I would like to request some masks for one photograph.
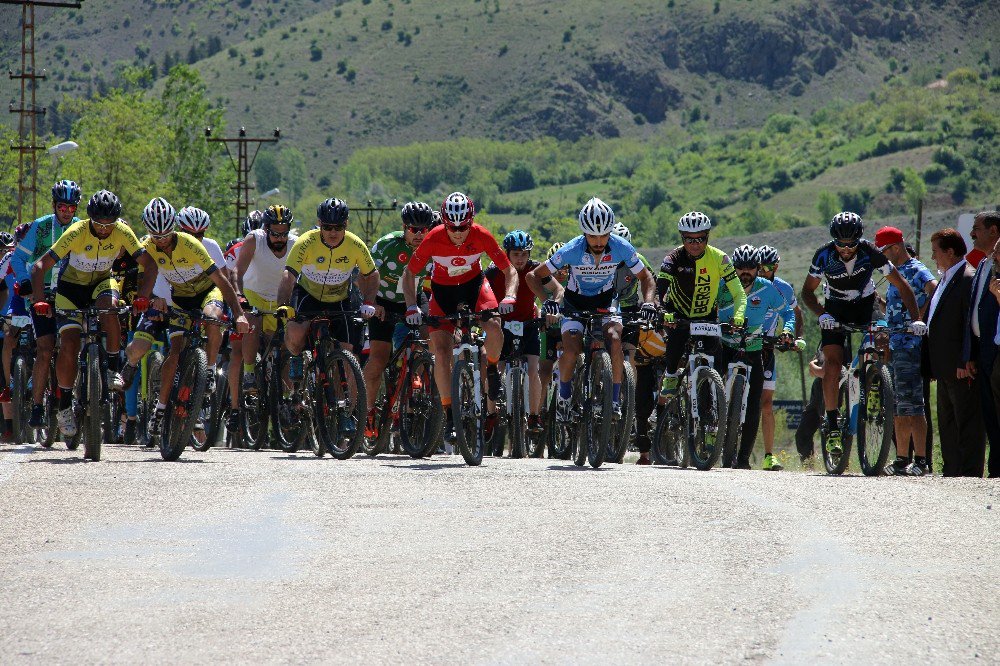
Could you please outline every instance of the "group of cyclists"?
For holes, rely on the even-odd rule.
[[[281,204],[249,214],[239,237],[223,248],[208,236],[210,215],[195,206],[176,208],[160,196],[152,199],[141,213],[145,235],[139,239],[122,216],[122,203],[114,193],[101,189],[88,200],[85,220],[76,215],[83,196],[78,184],[63,179],[52,188],[53,212],[0,237],[6,291],[3,401],[11,398],[11,356],[29,328],[34,339],[29,428],[47,428],[46,401],[53,401],[57,428],[67,440],[77,434],[79,412],[74,405],[85,311],[96,308],[107,353],[107,387],[126,396],[121,439],[134,443],[138,428],[158,433],[178,392],[177,370],[193,316],[219,325],[205,326],[205,395],[225,392],[227,430],[239,431],[246,398],[261,386],[263,350],[280,344],[282,382],[297,386],[316,361],[312,338],[318,318],[339,348],[359,358],[363,376],[342,382],[366,410],[343,410],[344,400],[328,402],[342,412],[337,422],[338,436],[376,439],[386,424],[378,418],[395,350],[418,339],[433,353],[432,386],[415,385],[417,391],[432,391],[443,414],[440,433],[432,433],[443,451],[450,452],[462,426],[453,386],[454,357],[462,311],[472,315],[482,354],[482,437],[489,442],[504,415],[505,368],[516,342],[527,369],[523,422],[509,425],[538,438],[548,428],[579,422],[593,405],[574,398],[583,356],[596,345],[610,358],[610,419],[639,454],[637,464],[678,463],[678,449],[656,454],[657,422],[677,417],[678,396],[691,350],[708,356],[723,379],[735,365],[745,364],[748,382],[735,447],[721,464],[746,469],[762,424],[765,471],[782,469],[774,450],[775,349],[793,348],[802,331],[802,317],[793,287],[776,275],[781,259],[775,247],[740,245],[730,255],[709,244],[712,220],[700,211],[685,213],[676,224],[682,244],[666,254],[657,270],[632,245],[630,232],[607,203],[592,197],[578,213],[580,236],[550,246],[541,257],[528,230],[513,230],[500,241],[475,220],[475,204],[465,193],[453,192],[437,208],[416,200],[401,207],[401,227],[379,238],[371,248],[350,230],[350,208],[342,199],[326,199],[297,236],[293,212]],[[845,334],[838,325],[871,322],[874,305],[873,271],[881,271],[901,293],[917,335],[925,332],[910,288],[875,246],[864,239],[861,217],[843,211],[829,224],[833,240],[816,253],[802,292],[803,301],[819,318],[825,355],[825,447],[837,454],[844,422],[837,415]],[[148,423],[137,424],[135,388],[144,358],[157,343],[167,348]],[[701,445],[720,448],[727,414],[712,413]],[[10,404],[4,403],[7,440],[13,436]],[[822,305],[813,293],[824,279],[826,299]],[[254,410],[276,409],[273,403],[252,402]],[[724,324],[719,335],[699,324]],[[489,450],[502,455],[503,441]]]

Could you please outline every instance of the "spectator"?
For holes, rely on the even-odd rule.
[[[993,248],[992,257],[993,269],[992,278],[989,283],[990,292],[997,302],[1000,309],[1000,240]],[[1000,363],[995,358],[991,375],[991,383],[993,402],[992,414],[996,415],[1000,410]],[[988,478],[1000,478],[1000,447],[991,441],[988,468]],[[997,325],[998,329],[993,340],[995,346],[1000,346],[1000,314],[998,314]]]
[[[921,352],[922,340],[919,335],[904,333],[892,333],[889,337],[890,365],[895,393],[895,413],[894,424],[897,452],[896,460],[885,468],[886,473],[892,475],[922,476],[930,471],[925,450],[928,424],[924,414],[925,403],[921,370]],[[910,257],[905,246],[902,231],[894,227],[884,227],[876,233],[875,244],[897,269],[913,290],[921,317],[926,317],[927,305],[937,285],[932,273],[918,260]],[[912,323],[896,286],[889,285],[886,295],[886,321],[894,329],[909,327]],[[915,449],[912,463],[908,457],[911,438]]]
[[[821,348],[809,364],[809,374],[814,378],[812,384],[808,403],[804,406],[802,416],[795,435],[796,446],[802,465],[809,468],[813,467],[814,443],[813,437],[821,425],[825,412],[822,385],[824,357]]]
[[[989,476],[1000,476],[1000,462],[997,458],[1000,452],[994,453],[1000,446],[1000,427],[991,382],[991,377],[997,354],[997,344],[995,340],[997,332],[998,305],[996,299],[990,295],[988,288],[992,280],[999,275],[994,268],[993,256],[1000,234],[1000,212],[990,211],[977,214],[973,224],[972,235],[977,248],[981,248],[983,239],[989,239],[990,245],[983,248],[987,254],[976,268],[972,290],[966,351],[967,370],[979,380],[979,395],[988,440],[991,446],[991,457],[996,461]],[[982,476],[985,454],[984,450],[975,467],[969,460],[968,474]]]
[[[981,476],[985,435],[976,379],[970,376],[965,365],[963,342],[967,341],[968,314],[972,295],[973,270],[964,259],[966,252],[966,242],[956,230],[949,228],[936,231],[931,237],[932,257],[943,275],[931,299],[928,314],[929,335],[926,346],[932,376],[937,382],[937,414],[944,476],[964,476],[973,470],[977,454]]]

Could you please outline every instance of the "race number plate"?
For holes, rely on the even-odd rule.
[[[508,330],[512,333],[517,336],[523,336],[524,328],[524,323],[516,321],[508,321],[504,323],[504,328]]]
[[[716,323],[711,323],[699,322],[690,324],[690,334],[695,336],[716,337],[721,337],[721,326]]]

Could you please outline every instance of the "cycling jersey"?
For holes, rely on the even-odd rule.
[[[526,322],[536,317],[535,296],[524,277],[526,273],[532,270],[540,264],[535,261],[528,261],[524,270],[518,272],[518,285],[514,309],[511,313],[501,317],[503,321]],[[506,293],[506,274],[493,264],[485,273],[494,294],[501,295]]]
[[[797,305],[797,301],[794,289],[787,281],[775,276],[772,283],[785,300],[789,307],[794,309]],[[763,329],[767,335],[773,336],[777,328],[778,322],[781,318],[776,310],[768,310],[766,314]]]
[[[745,314],[746,296],[728,255],[709,244],[700,258],[694,258],[681,245],[664,256],[658,276],[658,292],[669,310],[691,319],[708,318],[715,310],[721,281],[732,296],[735,307],[735,315],[741,316]]]
[[[616,290],[619,294],[619,303],[622,308],[634,308],[638,307],[639,301],[639,281],[635,275],[628,269],[620,265],[616,275]],[[642,254],[638,254],[639,259],[642,263],[644,267],[651,270],[651,266]]]
[[[379,282],[377,295],[380,299],[394,303],[405,304],[401,277],[410,260],[415,249],[405,242],[404,231],[395,231],[384,236],[377,240],[373,246],[371,252],[374,263],[379,272]]]
[[[480,261],[482,254],[486,253],[496,266],[502,270],[510,266],[509,259],[488,230],[477,224],[473,224],[465,240],[461,245],[455,245],[449,238],[447,229],[444,225],[436,227],[427,233],[425,237],[411,257],[407,267],[415,276],[424,272],[429,262],[433,261],[432,283],[439,285],[456,285],[465,283],[480,276],[483,272]]]
[[[616,277],[619,267],[624,267],[634,275],[638,275],[645,268],[633,246],[621,237],[611,235],[601,259],[597,261],[590,251],[585,237],[581,235],[568,242],[545,263],[553,274],[564,267],[569,269],[569,277],[565,290],[586,297],[605,295],[616,296]]]
[[[282,256],[276,256],[267,244],[267,232],[263,229],[251,231],[250,235],[256,240],[253,255],[242,278],[243,289],[261,297],[263,301],[272,302],[276,301],[278,288],[288,255],[298,237],[290,234]],[[262,309],[274,309],[267,306],[256,305]]]
[[[169,254],[157,247],[151,238],[146,237],[142,245],[143,249],[148,252],[158,267],[158,274],[162,275],[171,287],[171,293],[174,298],[197,296],[211,289],[215,285],[210,277],[218,268],[206,249],[199,240],[184,232],[176,232],[174,249]]]
[[[54,213],[37,218],[32,222],[26,234],[15,250],[11,260],[11,265],[18,283],[30,279],[31,265],[44,255],[55,243],[69,226],[79,222],[79,218],[74,216],[71,222],[65,227],[59,223]],[[53,285],[52,276],[52,268],[45,275],[45,286]]]
[[[826,277],[824,293],[827,300],[844,301],[855,301],[871,295],[876,291],[871,277],[875,270],[879,270],[883,275],[889,275],[892,271],[892,266],[883,254],[868,240],[860,239],[854,258],[845,263],[841,258],[833,241],[829,242],[815,252],[808,275],[820,279]]]
[[[299,237],[287,254],[285,268],[297,276],[299,286],[315,299],[324,303],[341,302],[350,296],[350,282],[353,269],[357,267],[362,275],[368,275],[376,269],[370,253],[364,242],[356,235],[347,230],[341,243],[334,248],[328,246],[322,241],[320,229],[313,229]]]
[[[794,311],[772,282],[762,277],[756,277],[747,294],[744,290],[746,300],[745,323],[750,334],[761,334],[767,331],[764,327],[768,313],[775,312],[784,322],[784,330],[789,332],[794,331],[795,321]],[[733,320],[734,303],[731,293],[727,292],[720,293],[718,303],[720,321],[729,322]],[[737,347],[740,336],[726,332],[723,336],[723,343],[730,347]],[[757,337],[747,342],[747,351],[761,351],[764,339]]]
[[[231,270],[235,270],[240,248],[242,247],[243,241],[240,241],[224,252],[225,267]]]
[[[226,262],[224,257],[224,253],[218,242],[210,238],[202,238],[201,242],[218,269],[226,268]]]
[[[108,279],[115,260],[123,250],[136,257],[144,251],[134,233],[124,220],[119,218],[108,238],[100,239],[91,232],[89,219],[82,220],[69,226],[50,249],[47,254],[57,261],[67,258],[59,273],[56,281],[87,286],[96,285]]]

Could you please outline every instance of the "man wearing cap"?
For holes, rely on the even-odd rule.
[[[895,389],[895,411],[894,424],[898,457],[884,469],[888,475],[921,476],[930,472],[926,454],[927,425],[921,369],[921,338],[909,332],[895,332],[890,335],[889,344],[891,355],[890,368]],[[926,309],[937,283],[927,267],[907,252],[902,232],[897,228],[887,226],[879,229],[875,237],[875,245],[895,267],[913,291],[922,318],[926,317]],[[911,320],[897,288],[890,284],[886,294],[886,321],[892,329],[909,329]],[[914,461],[909,460],[909,449],[911,437],[914,445]]]

